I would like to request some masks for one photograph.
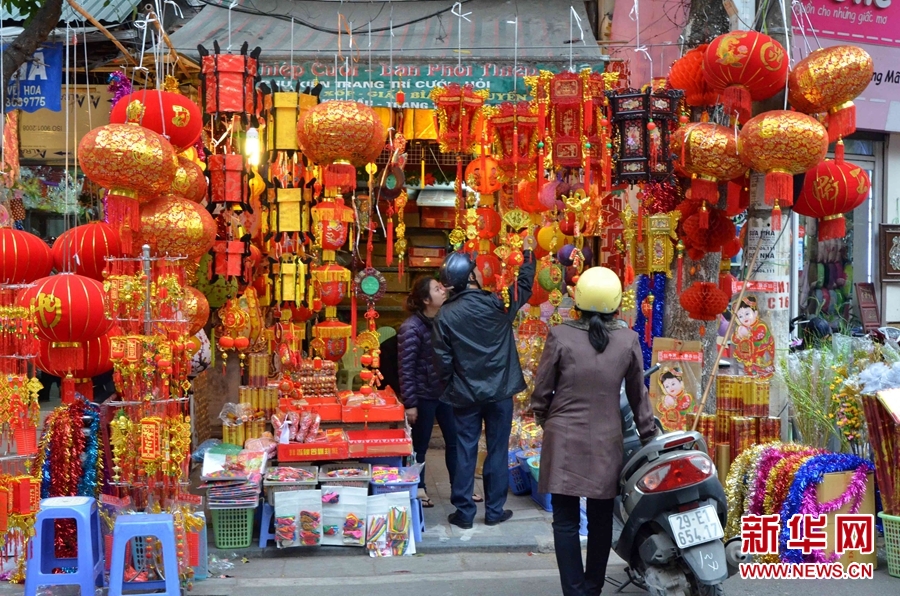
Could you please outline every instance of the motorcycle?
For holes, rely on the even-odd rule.
[[[739,564],[745,561],[739,537],[723,543],[727,511],[727,499],[702,435],[693,431],[662,432],[642,446],[630,405],[623,390],[620,398],[624,443],[624,465],[620,478],[620,489],[614,505],[613,549],[627,564],[628,582],[609,581],[620,591],[629,584],[634,584],[657,596],[720,596],[724,594],[722,583],[739,570]],[[657,365],[644,374],[648,376],[658,369]],[[658,418],[655,423],[662,430]]]

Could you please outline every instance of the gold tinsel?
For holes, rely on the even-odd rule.
[[[741,527],[741,517],[744,513],[748,487],[747,477],[752,477],[760,458],[762,450],[770,445],[755,445],[740,454],[731,465],[726,481],[725,492],[728,504],[727,524],[725,530],[725,541],[740,535]]]

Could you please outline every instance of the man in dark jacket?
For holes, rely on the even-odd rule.
[[[512,518],[512,510],[504,510],[508,488],[508,446],[511,429],[514,395],[526,389],[512,328],[518,312],[531,296],[535,272],[535,264],[531,251],[526,251],[516,284],[509,288],[510,307],[506,308],[498,296],[482,289],[482,273],[466,253],[454,252],[446,258],[441,268],[441,283],[453,292],[434,320],[433,343],[437,371],[445,388],[442,400],[453,406],[456,420],[458,457],[456,473],[452,483],[451,500],[457,511],[448,517],[450,523],[464,529],[471,528],[477,509],[472,497],[479,440],[483,423],[487,445],[487,454],[483,468],[485,499],[485,524],[495,525]]]

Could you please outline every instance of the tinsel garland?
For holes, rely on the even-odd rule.
[[[771,472],[780,461],[785,461],[787,456],[798,453],[809,455],[818,453],[818,451],[809,449],[805,446],[793,443],[787,444],[774,442],[761,455],[756,477],[751,479],[750,500],[748,512],[753,515],[762,515],[765,498],[767,494],[766,488]]]
[[[131,81],[123,71],[116,71],[111,73],[108,78],[108,90],[112,95],[110,110],[124,97],[133,92]]]
[[[741,534],[741,518],[745,511],[745,503],[748,485],[747,478],[752,477],[751,472],[756,470],[760,454],[768,445],[754,445],[740,454],[731,465],[726,479],[725,492],[727,499],[728,508],[727,523],[725,529],[725,541]]]
[[[644,331],[646,320],[641,308],[637,308],[635,323],[633,328],[638,334],[643,357],[644,369],[652,367],[652,357],[653,353],[652,338],[662,337],[664,329],[664,318],[666,299],[666,273],[656,273],[651,276],[647,275],[639,276],[637,282],[637,293],[636,304],[641,305],[648,295],[652,292],[654,299],[653,305],[652,336],[650,345],[646,344]],[[644,382],[649,386],[650,381],[648,377]]]
[[[643,206],[649,215],[673,212],[681,199],[676,185],[670,182],[651,182],[644,184],[643,189],[644,195]]]
[[[855,513],[858,509],[862,494],[865,490],[866,474],[874,470],[874,464],[858,456],[850,454],[827,453],[816,456],[802,465],[795,476],[781,510],[781,520],[789,520],[796,514],[819,514],[838,509],[855,497],[856,501],[850,512]],[[854,478],[844,495],[835,501],[824,505],[818,504],[816,488],[823,480],[825,473],[855,471]],[[779,538],[779,550],[782,554],[782,562],[791,563],[816,562],[817,558],[814,554],[805,558],[801,550],[787,548],[787,543],[790,537],[790,526],[785,522],[782,526]],[[815,505],[810,504],[809,490],[816,501]]]
[[[103,469],[103,461],[99,456],[100,434],[100,411],[97,405],[88,402],[85,413],[90,419],[84,453],[82,476],[78,484],[77,495],[95,497],[99,494],[100,485],[99,478]]]

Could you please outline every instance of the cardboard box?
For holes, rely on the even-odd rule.
[[[423,207],[421,210],[421,227],[426,228],[453,229],[456,218],[455,210],[453,208],[431,207]]]
[[[825,503],[835,500],[845,493],[855,472],[825,473],[822,483],[818,487],[817,494],[819,503]],[[835,512],[827,514],[828,521],[825,530],[827,535],[828,545],[824,553],[827,559],[834,551],[837,530],[836,515],[850,513],[852,503],[847,503],[845,506]],[[866,490],[857,514],[873,516],[873,532],[874,534],[875,496],[875,487],[874,476],[871,472],[867,477]],[[838,561],[846,568],[849,563],[870,563],[877,569],[877,548],[873,548],[872,554],[862,554],[858,551],[846,551]],[[875,546],[875,535],[871,537],[873,547]],[[781,521],[786,524],[786,519]]]
[[[405,225],[409,228],[413,228],[421,226],[421,220],[418,208],[407,206],[404,210],[404,221]]]

